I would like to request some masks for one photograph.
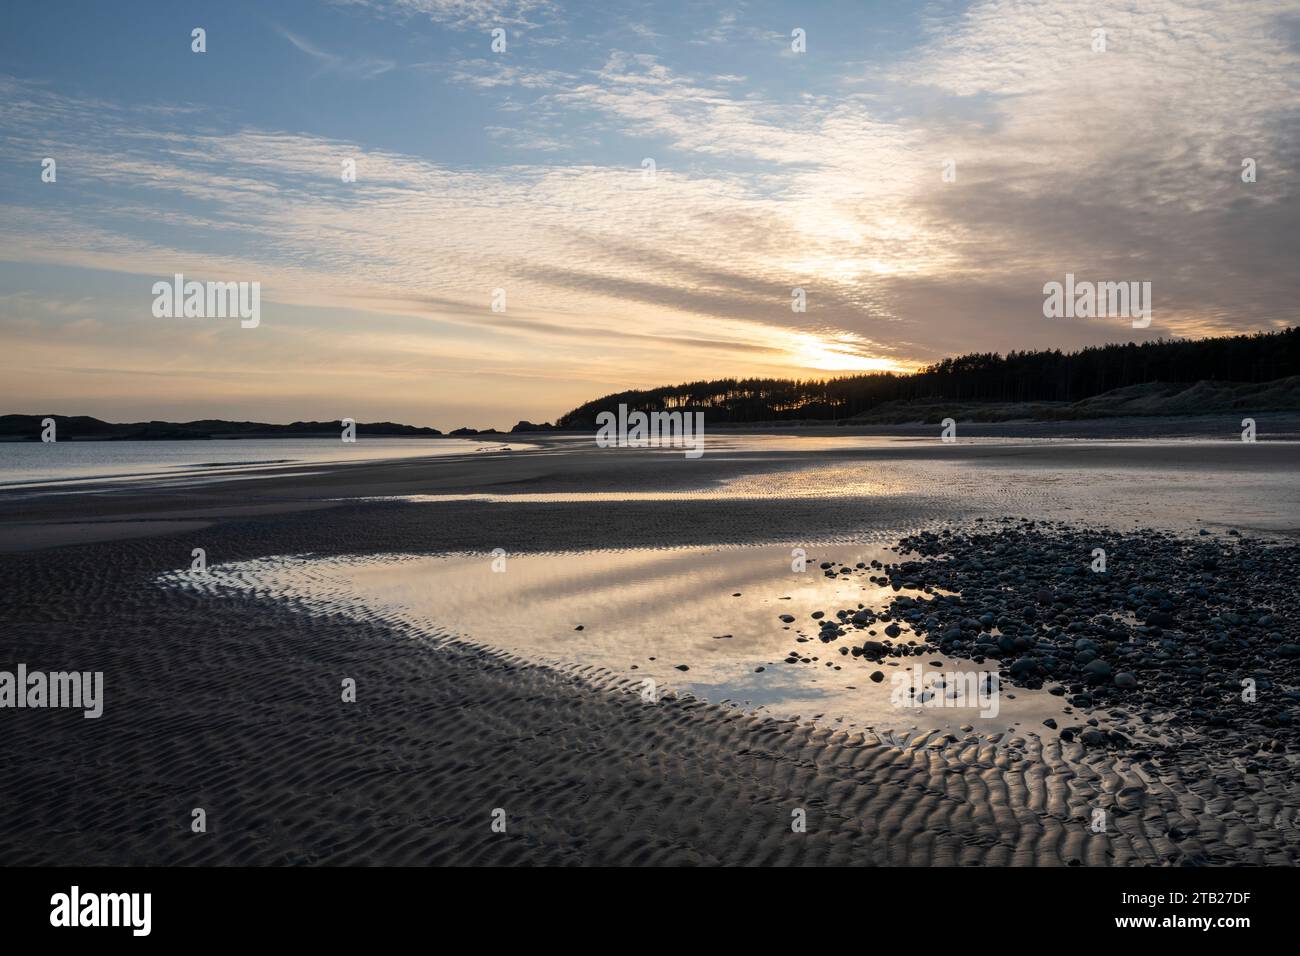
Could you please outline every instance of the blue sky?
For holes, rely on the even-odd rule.
[[[1272,328],[1295,321],[1297,5],[1291,2],[1011,3],[559,3],[512,0],[381,0],[233,3],[7,4],[0,18],[0,331],[6,342],[4,411],[87,413],[103,417],[382,418],[448,427],[550,419],[596,394],[687,379],[752,374],[802,376],[913,366],[949,354]],[[255,331],[231,323],[159,320],[150,314],[151,284],[178,271],[198,280],[261,282],[264,320]],[[1152,281],[1155,322],[1141,333],[1113,320],[1045,321],[1040,288],[1068,271],[1100,281]],[[41,159],[57,159],[57,183],[41,182]],[[1240,181],[1242,157],[1258,161],[1258,181]],[[207,52],[191,52],[192,28],[206,29]],[[806,289],[808,312],[790,310],[793,288]],[[495,288],[509,294],[504,314],[488,308]],[[355,184],[338,175],[346,158],[358,163]],[[496,27],[506,30],[506,51],[490,49]],[[805,52],[790,49],[793,29],[806,32]],[[957,180],[939,178],[952,159]]]
[[[83,2],[15,6],[0,45],[11,73],[40,79],[68,92],[139,104],[194,103],[215,114],[212,119],[276,129],[305,130],[449,163],[496,163],[506,158],[484,128],[511,121],[513,108],[535,99],[511,89],[470,97],[456,75],[476,71],[475,61],[493,61],[488,31],[499,24],[509,31],[509,50],[500,58],[514,70],[598,71],[614,49],[653,54],[680,73],[745,75],[745,90],[782,102],[797,103],[809,92],[835,91],[840,70],[818,70],[815,66],[897,56],[921,37],[918,7],[862,3],[793,10],[777,4],[748,4],[744,18],[709,3],[651,8],[642,3],[592,3],[544,14],[503,4],[504,16],[431,18],[397,9],[380,17],[361,5],[302,2],[146,3],[110,4]],[[596,150],[564,150],[561,160],[624,162],[623,147],[645,140],[630,136]],[[825,55],[815,59],[781,56],[790,25],[796,21],[813,34],[813,47]],[[212,40],[206,57],[196,60],[183,38],[195,24],[206,27]],[[533,14],[537,24],[520,23]]]

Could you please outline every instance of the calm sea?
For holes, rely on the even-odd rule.
[[[35,486],[56,482],[88,483],[98,481],[186,479],[247,474],[289,466],[321,463],[474,454],[509,447],[516,450],[530,447],[523,444],[446,438],[418,439],[360,437],[355,443],[345,443],[338,439],[281,439],[35,442],[0,442],[0,488]]]

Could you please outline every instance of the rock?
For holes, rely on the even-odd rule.
[[[785,623],[793,623],[795,620],[795,616],[788,614],[781,614],[779,617],[780,620]]]
[[[689,666],[684,664],[679,664],[681,665],[676,665],[676,669],[684,672],[689,670]]]
[[[1057,729],[1058,725],[1056,721],[1052,718],[1048,718],[1043,721],[1043,725],[1053,730]]]
[[[870,676],[870,678],[873,682],[878,683],[882,682],[884,679],[884,675],[882,671],[877,670],[873,672]]]
[[[1105,660],[1097,659],[1089,662],[1082,669],[1085,676],[1092,680],[1098,681],[1110,676],[1112,668]]]
[[[1127,690],[1134,689],[1139,685],[1135,675],[1129,672],[1118,672],[1113,679],[1116,687]]]
[[[1031,677],[1037,674],[1038,668],[1037,664],[1030,658],[1020,658],[1013,663],[1009,668],[1009,672],[1012,677]]]

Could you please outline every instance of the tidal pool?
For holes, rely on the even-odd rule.
[[[629,550],[535,554],[386,555],[357,558],[282,556],[212,567],[205,575],[169,574],[164,581],[210,590],[249,589],[265,599],[287,601],[305,613],[348,614],[402,625],[439,640],[463,639],[539,663],[563,666],[592,665],[633,680],[642,693],[686,692],[712,702],[726,701],[759,712],[898,732],[942,730],[958,734],[1052,733],[1041,722],[1051,716],[1062,726],[1083,722],[1059,697],[1002,683],[988,696],[958,698],[953,680],[977,681],[986,693],[996,681],[996,662],[975,663],[932,653],[874,662],[839,651],[885,635],[883,621],[823,643],[813,612],[884,608],[895,592],[868,580],[870,562],[898,560],[898,554],[880,546],[808,548],[802,573],[797,550],[787,546]],[[933,687],[926,705],[917,705],[904,688],[918,686],[917,672],[946,675],[947,685]],[[818,565],[830,560],[836,569],[864,563],[869,570],[827,577]],[[921,640],[904,629],[894,643]]]

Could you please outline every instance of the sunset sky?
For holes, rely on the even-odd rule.
[[[0,412],[88,414],[111,420],[221,418],[390,420],[446,428],[550,420],[586,400],[621,389],[743,374],[803,377],[916,365],[962,351],[1026,349],[1276,328],[1297,322],[1300,2],[1132,2],[554,3],[543,0],[228,1],[4,3],[0,33]],[[1042,286],[1070,271],[1083,280],[1152,282],[1153,323],[1139,332],[1125,319],[1044,319]],[[151,285],[180,272],[188,279],[261,282],[261,325],[247,330],[236,320],[154,318]],[[207,53],[191,52],[193,28],[206,29]],[[807,313],[790,310],[793,287],[807,292]],[[42,158],[57,160],[57,182],[42,182]],[[1256,160],[1257,182],[1242,182],[1242,159]],[[342,182],[342,161],[356,159],[356,183]],[[506,51],[491,50],[493,28],[506,30]],[[495,288],[506,289],[506,312],[490,309]],[[806,32],[806,53],[791,50],[794,29]],[[1095,29],[1106,29],[1106,51],[1095,52]],[[943,182],[945,160],[955,161],[956,182]]]

